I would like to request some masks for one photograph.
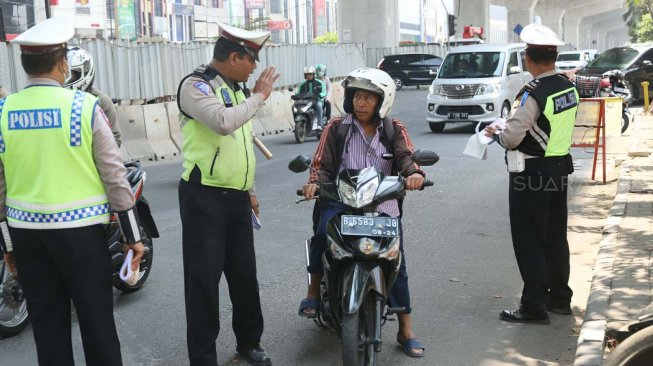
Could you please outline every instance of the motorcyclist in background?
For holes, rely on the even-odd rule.
[[[114,138],[119,147],[121,146],[121,134],[116,107],[110,97],[93,86],[95,71],[94,61],[90,53],[76,46],[68,48],[67,56],[67,60],[71,71],[69,80],[66,80],[64,86],[71,89],[76,89],[90,93],[98,98],[99,105],[109,121]]]
[[[327,70],[327,66],[323,64],[319,64],[315,66],[316,70],[316,77],[324,83],[326,87],[326,96],[324,101],[325,107],[326,119],[329,120],[331,119],[331,106],[329,98],[331,91],[331,84],[330,79],[326,76]]]
[[[317,96],[316,107],[317,124],[312,125],[312,130],[321,129],[321,125],[323,116],[324,100],[327,94],[327,88],[321,80],[315,78],[316,70],[314,66],[308,66],[304,68],[304,76],[305,80],[300,84],[297,90],[297,95],[309,93]]]

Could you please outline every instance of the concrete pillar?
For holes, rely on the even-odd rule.
[[[471,25],[483,27],[485,32],[489,32],[489,10],[490,0],[454,0],[454,13],[457,17],[456,38],[461,38],[463,33],[463,27]]]
[[[622,8],[622,0],[596,0],[585,2],[584,5],[568,7],[563,16],[563,29],[560,35],[566,43],[570,43],[577,48],[581,43],[581,38],[580,25],[583,18],[603,13],[609,11],[613,11]]]
[[[612,25],[621,25],[627,34],[627,28],[623,22],[622,17],[626,10],[627,9],[618,9],[597,14],[585,17],[581,21],[580,27],[579,29],[580,33],[579,49],[584,49],[591,48],[596,49],[598,44],[598,39],[593,29],[596,23],[602,23],[608,21],[608,26],[612,28]],[[593,45],[592,41],[597,41]]]
[[[508,29],[508,42],[520,42],[519,37],[513,31],[513,29],[518,23],[523,27],[533,22],[533,12],[538,0],[493,0],[491,3],[495,5],[505,6],[508,11],[507,23]]]
[[[399,23],[398,19],[399,9],[399,0],[379,1],[340,0],[337,4],[337,9],[339,40],[342,42],[365,43],[367,47],[371,48],[394,47],[399,45]]]

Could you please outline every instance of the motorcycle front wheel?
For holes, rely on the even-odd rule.
[[[374,345],[371,341],[374,337],[375,333],[376,315],[373,296],[369,296],[358,311],[352,314],[343,314],[341,335],[343,366],[359,366],[376,365],[376,353],[374,349]]]
[[[140,289],[146,281],[149,275],[153,261],[153,244],[152,239],[146,236],[142,227],[140,228],[142,238],[143,238],[142,242],[145,250],[140,263],[140,270],[138,280],[133,286],[124,282],[118,277],[115,279],[113,284],[115,288],[125,293],[129,293],[134,292]]]
[[[304,140],[306,136],[306,130],[307,128],[305,119],[300,121],[295,122],[295,128],[294,132],[295,138],[297,143],[303,143]]]
[[[629,117],[626,113],[622,113],[621,130],[622,135],[627,129],[629,125]]]
[[[9,271],[4,259],[0,258],[0,273],[2,281],[0,284],[0,337],[9,337],[17,334],[23,330],[29,322],[29,320],[26,303],[20,284]]]
[[[608,366],[639,366],[650,365],[653,358],[653,326],[651,326],[639,331],[625,339],[622,343],[618,344],[614,351],[607,358],[603,365]]]

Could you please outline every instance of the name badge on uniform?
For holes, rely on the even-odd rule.
[[[224,103],[226,107],[230,107],[233,106],[233,102],[232,102],[231,98],[227,89],[221,89],[221,92]]]

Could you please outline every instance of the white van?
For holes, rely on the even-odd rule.
[[[560,71],[569,70],[579,69],[585,66],[589,62],[595,58],[597,54],[597,50],[580,50],[574,51],[560,52],[557,57],[555,64],[556,68]]]
[[[446,123],[471,122],[479,122],[490,123],[499,118],[505,118],[509,115],[516,95],[523,86],[532,80],[532,76],[524,68],[524,56],[525,44],[510,44],[504,45],[484,44],[453,48],[444,59],[437,76],[430,87],[427,99],[427,121],[431,130],[435,132],[442,132]]]

